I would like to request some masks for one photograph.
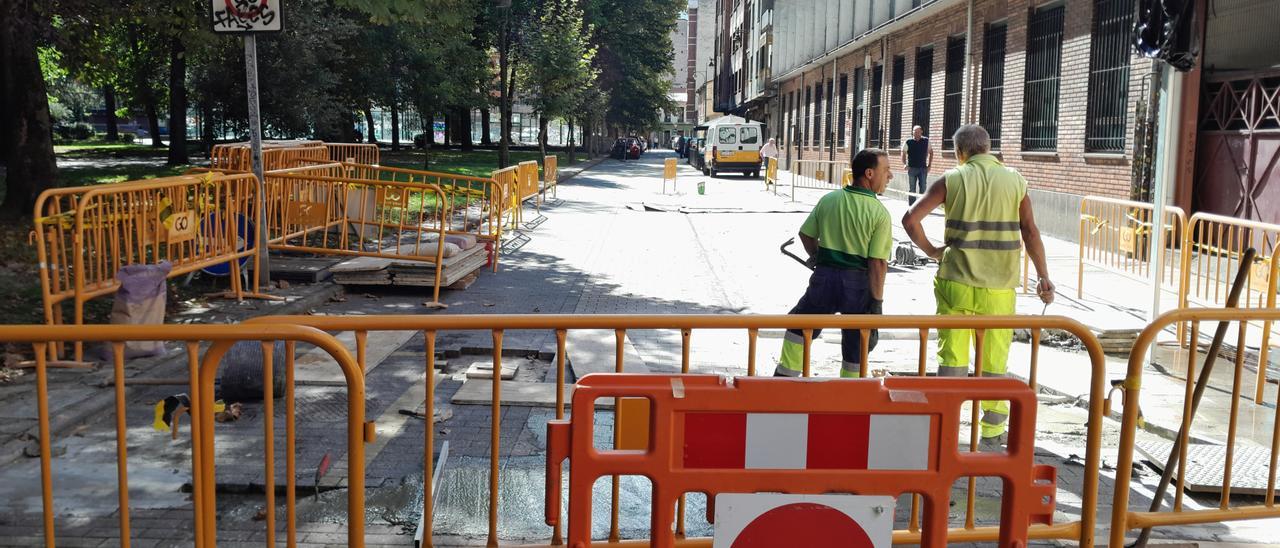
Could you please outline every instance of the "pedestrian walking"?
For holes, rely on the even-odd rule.
[[[901,151],[901,161],[907,166],[908,186],[908,204],[914,204],[918,195],[923,194],[926,188],[928,173],[932,163],[934,153],[928,138],[924,136],[922,127],[917,125],[912,128],[912,138],[904,142]]]
[[[931,183],[921,199],[911,207],[901,220],[907,233],[922,253],[941,262],[934,283],[937,315],[1011,315],[1015,313],[1015,288],[1018,284],[1020,251],[1023,245],[1038,274],[1037,293],[1046,305],[1053,301],[1055,288],[1049,277],[1042,240],[1035,222],[1026,179],[1015,170],[1005,166],[990,153],[990,138],[986,130],[976,125],[963,125],[954,134],[955,149],[959,165]],[[938,329],[938,376],[968,376],[973,330]],[[982,346],[982,375],[992,377],[1005,376],[1012,330],[985,330]],[[1008,403],[1003,401],[982,401],[981,436],[986,444],[1002,444],[1007,436]],[[944,245],[936,248],[926,236],[920,222],[939,205],[945,205]]]
[[[828,193],[820,199],[799,230],[799,237],[814,269],[806,291],[789,314],[878,314],[882,313],[883,291],[892,244],[890,214],[878,198],[891,176],[887,152],[879,149],[864,149],[854,156],[851,163],[854,179],[849,186]],[[781,358],[775,370],[775,376],[799,377],[803,370],[804,336],[802,330],[789,330],[784,337]],[[859,377],[861,367],[861,331],[842,330],[842,356],[841,377]],[[868,342],[869,349],[876,347],[875,333]],[[820,330],[813,330],[813,338],[820,336]]]
[[[779,153],[775,138],[771,138],[760,148],[760,153],[764,170],[768,170],[769,159],[776,159]]]

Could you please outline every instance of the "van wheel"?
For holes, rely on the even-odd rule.
[[[709,170],[709,176],[715,178],[713,177],[717,177],[717,172],[718,171],[713,168]]]

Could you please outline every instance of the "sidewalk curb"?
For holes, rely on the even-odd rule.
[[[595,167],[607,159],[607,155],[593,160],[587,160],[583,162],[576,172],[566,175],[557,179],[557,185],[569,180],[578,175],[586,171]]]
[[[108,414],[114,416],[115,390],[100,389],[100,393],[94,395],[49,418],[51,442],[90,420],[96,415]],[[328,281],[317,285],[316,290],[289,302],[246,318],[270,315],[288,315],[301,314],[318,307],[343,291],[343,287]],[[167,356],[154,359],[146,374],[150,376],[186,376],[186,353],[175,349]],[[0,465],[22,458],[22,452],[32,439],[38,439],[39,424],[16,434],[0,445]]]

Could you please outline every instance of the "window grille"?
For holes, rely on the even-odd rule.
[[[805,86],[804,116],[801,121],[802,142],[804,143],[804,146],[809,146],[812,138],[812,133],[808,131],[812,101],[812,86]]]
[[[834,106],[833,95],[834,80],[828,80],[826,83],[826,89],[825,102],[826,108],[825,115],[823,119],[823,133],[824,145],[828,147],[832,146],[834,142],[832,119]]]
[[[933,47],[917,49],[913,95],[913,102],[912,125],[917,125],[923,128],[925,135],[929,135],[930,119],[931,89],[933,60]]]
[[[1056,151],[1057,144],[1061,57],[1063,37],[1063,6],[1050,7],[1032,12],[1028,25],[1027,63],[1023,110],[1022,150],[1030,151]]]
[[[848,103],[847,99],[848,85],[848,75],[841,75],[839,87],[838,130],[836,137],[837,147],[842,149],[846,147],[847,143],[846,138],[846,124],[848,117],[848,113],[847,109]]]
[[[1086,151],[1123,152],[1125,143],[1127,104],[1129,92],[1130,58],[1130,33],[1133,17],[1133,4],[1128,0],[1095,0],[1091,44],[1088,102],[1086,118]]]
[[[902,134],[903,95],[905,64],[905,58],[900,56],[893,59],[892,72],[889,121],[889,148],[896,149],[901,146]]]
[[[883,65],[874,65],[872,71],[872,82],[870,90],[869,119],[869,136],[870,146],[874,148],[884,148],[882,128]]]
[[[1005,25],[990,26],[985,30],[980,101],[979,124],[990,133],[992,150],[1000,150],[1004,90],[1006,41],[1007,29]]]
[[[853,117],[851,126],[852,142],[854,148],[858,147],[859,139],[863,125],[865,104],[864,100],[865,84],[864,86],[865,69],[860,67],[854,70],[853,85]]]
[[[823,131],[821,122],[823,114],[823,110],[824,104],[822,95],[823,93],[823,86],[821,81],[814,85],[814,115],[812,119],[812,147],[821,147],[823,139],[822,131]]]
[[[954,149],[953,136],[960,124],[962,104],[963,72],[965,64],[965,37],[949,37],[947,46],[944,88],[944,106],[942,136],[942,149],[949,150]]]

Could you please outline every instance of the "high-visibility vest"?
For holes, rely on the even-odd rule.
[[[1026,194],[1027,182],[1018,172],[1005,166],[990,154],[978,154],[944,174],[947,191],[945,205],[945,242],[947,246],[938,273],[939,278],[977,287],[997,289],[1013,288],[1018,285],[1021,243],[1019,207]]]

